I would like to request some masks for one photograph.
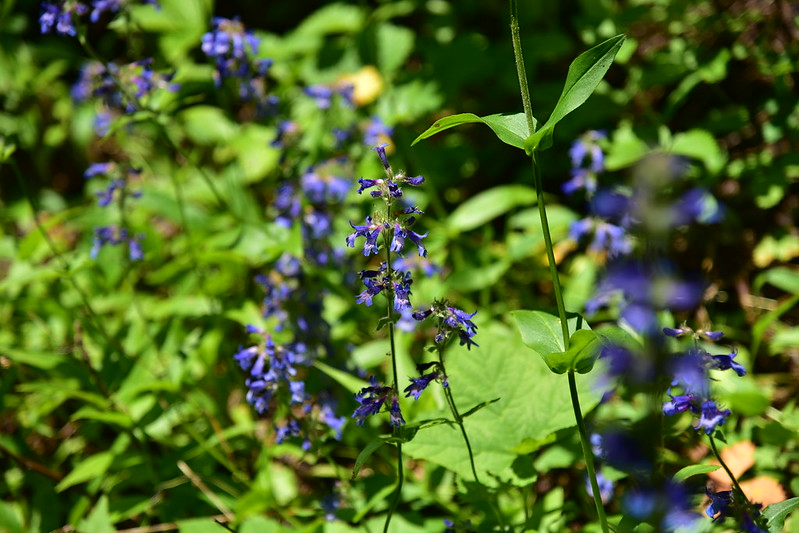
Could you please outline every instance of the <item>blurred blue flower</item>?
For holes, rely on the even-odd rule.
[[[365,129],[363,139],[363,143],[368,146],[375,146],[387,142],[393,134],[394,129],[391,127],[386,125],[379,116],[373,116],[367,123]]]
[[[54,28],[56,33],[63,35],[76,36],[75,18],[88,12],[88,6],[79,1],[69,0],[59,4],[48,2],[42,2],[41,7],[42,12],[39,19],[40,27],[40,33],[45,34],[50,33]]]

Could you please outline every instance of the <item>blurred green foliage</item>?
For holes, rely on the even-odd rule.
[[[356,481],[348,477],[369,432],[345,431],[342,444],[330,440],[308,453],[295,443],[275,444],[273,431],[244,401],[243,376],[231,356],[246,341],[242,325],[258,320],[261,295],[252,277],[298,246],[298,233],[275,225],[269,206],[285,165],[274,147],[275,124],[259,123],[228,87],[217,91],[198,47],[212,16],[239,17],[264,40],[258,56],[274,60],[271,83],[284,101],[301,102],[301,88],[376,67],[382,84],[377,99],[350,113],[361,118],[374,113],[395,127],[393,165],[428,178],[427,192],[419,193],[430,256],[446,270],[441,278],[419,280],[413,287],[416,302],[456,294],[464,308],[479,308],[481,349],[452,354],[454,393],[465,409],[501,397],[466,420],[478,455],[497,487],[530,490],[499,502],[506,514],[540,532],[581,526],[591,514],[580,473],[569,469],[580,456],[564,391],[537,357],[522,373],[514,370],[529,354],[501,320],[510,310],[540,308],[553,304],[528,160],[480,126],[462,127],[410,148],[410,143],[434,121],[464,111],[480,116],[521,111],[505,3],[482,0],[315,2],[313,13],[296,3],[195,0],[161,0],[161,10],[137,5],[102,30],[90,26],[86,41],[101,58],[130,61],[153,55],[160,70],[174,71],[182,90],[153,101],[150,110],[132,115],[107,138],[94,136],[94,105],[75,103],[69,93],[88,54],[76,38],[38,34],[38,1],[6,0],[0,7],[0,468],[0,531],[106,531],[161,524],[183,531],[222,531],[214,519],[247,531],[348,531],[379,528],[394,479],[390,452],[378,449]],[[551,227],[569,309],[581,310],[605,258],[592,256],[568,239],[569,225],[585,210],[579,201],[563,199],[559,186],[569,178],[568,145],[587,129],[606,129],[607,169],[620,179],[631,176],[638,161],[661,151],[690,158],[689,179],[711,189],[725,208],[726,220],[708,232],[680,234],[669,251],[677,263],[703,271],[710,282],[708,301],[692,319],[715,324],[739,345],[753,372],[742,381],[723,381],[725,401],[741,415],[729,441],[753,440],[762,451],[751,475],[767,475],[780,482],[788,497],[799,495],[799,425],[795,403],[799,365],[799,188],[799,25],[799,11],[787,1],[590,0],[521,3],[522,38],[536,116],[550,116],[570,62],[579,52],[619,33],[629,36],[596,94],[554,130],[554,148],[542,156]],[[415,463],[395,531],[441,531],[442,517],[469,518],[464,502],[490,523],[490,510],[480,491],[453,479],[469,471],[454,428],[443,424],[421,431],[407,449]],[[347,380],[335,371],[384,365],[385,341],[364,309],[352,309],[354,296],[343,272],[330,272],[325,313],[338,349],[351,360],[318,371],[317,384]],[[140,185],[146,192],[131,210],[113,214],[95,205],[96,185],[82,177],[89,163],[124,156],[145,168]],[[90,259],[92,227],[108,223],[109,216],[121,216],[145,235],[146,261],[132,263],[120,249],[104,249],[97,260]],[[296,168],[305,167],[332,150],[325,121],[309,101],[291,108],[308,132]],[[400,336],[401,375],[411,375],[422,346],[418,337]],[[430,395],[408,409],[417,420],[442,415],[443,397]],[[326,522],[320,500],[333,489],[347,495],[337,522]],[[381,167],[365,149],[354,150],[353,177],[376,175]],[[335,227],[341,244],[362,208],[349,206]],[[340,414],[350,417],[350,389],[363,383],[352,376],[341,392]],[[684,451],[696,445],[677,425],[670,429]],[[586,412],[598,401],[583,383]],[[799,519],[788,517],[785,531],[799,531]],[[678,456],[674,469],[691,464]]]

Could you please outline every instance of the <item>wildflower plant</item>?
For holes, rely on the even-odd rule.
[[[375,7],[335,1],[307,15],[294,30],[294,9],[269,7],[255,23],[250,6],[176,0],[47,0],[28,13],[11,4],[1,10],[0,235],[0,359],[0,465],[0,530],[63,531],[163,530],[388,531],[736,531],[776,533],[796,522],[797,465],[795,355],[795,192],[787,187],[796,174],[789,151],[795,119],[788,37],[761,40],[784,48],[773,65],[757,44],[724,48],[711,63],[690,41],[703,32],[695,13],[715,8],[704,0],[668,29],[692,27],[659,48],[661,18],[685,7],[665,2],[651,18],[641,6],[580,8],[567,39],[577,36],[590,48],[573,60],[548,120],[533,117],[531,87],[545,100],[561,51],[536,56],[535,83],[528,86],[516,0],[510,0],[511,39],[521,98],[520,113],[444,115],[459,88],[470,102],[487,91],[456,57],[469,57],[475,72],[501,74],[494,40],[462,31],[481,3],[427,2],[411,16],[401,1]],[[409,142],[431,115],[435,121],[412,145],[461,124],[483,123],[531,165],[526,172],[511,157],[478,165],[492,145],[476,146],[468,134],[410,149]],[[739,108],[730,58],[745,69],[767,96]],[[721,24],[744,43],[770,16],[758,10],[743,35],[735,24]],[[606,111],[574,114],[596,89],[610,105]],[[640,66],[649,62],[680,81],[675,91]],[[702,127],[674,135],[667,129],[690,120],[693,112],[706,117]],[[708,88],[725,95],[724,105],[698,112]],[[783,233],[757,244],[769,215]],[[525,16],[548,17],[549,10],[522,6]],[[482,175],[503,174],[498,186]],[[418,168],[428,179],[396,168]]]

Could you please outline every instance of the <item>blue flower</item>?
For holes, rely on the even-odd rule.
[[[450,306],[444,299],[433,303],[431,307],[425,310],[421,310],[417,311],[412,314],[413,318],[419,321],[423,321],[430,316],[434,315],[439,318],[438,331],[434,341],[437,343],[445,343],[452,335],[457,335],[460,341],[460,345],[466,345],[468,350],[472,346],[480,346],[473,339],[477,332],[477,327],[471,319],[476,315],[477,311],[470,314],[457,308]]]
[[[402,226],[397,222],[394,223],[394,234],[391,243],[390,250],[397,253],[401,253],[403,251],[405,238],[408,238],[417,248],[419,256],[423,257],[427,257],[427,250],[421,242],[421,239],[427,236],[427,233],[421,235],[407,228]],[[408,226],[412,225],[415,221],[415,217],[410,217],[404,222]]]
[[[391,387],[383,386],[379,384],[374,376],[369,378],[370,386],[364,388],[359,392],[355,394],[355,399],[359,404],[352,416],[356,421],[356,425],[363,426],[365,421],[366,417],[379,413],[382,407],[387,400],[392,390]]]
[[[377,243],[377,239],[381,231],[389,226],[385,223],[376,223],[370,216],[366,216],[366,224],[362,225],[355,225],[350,222],[351,227],[356,231],[346,238],[346,245],[350,247],[355,247],[355,239],[358,237],[364,237],[365,239],[363,251],[363,255],[367,256],[379,253],[379,247]]]
[[[601,139],[607,138],[607,134],[603,131],[597,131],[593,130],[585,133],[581,138],[574,141],[569,151],[573,169],[583,167],[586,159],[590,159],[590,170],[598,174],[604,170],[604,155],[597,142]]]
[[[723,410],[718,409],[715,402],[711,400],[703,401],[701,408],[701,416],[697,426],[694,427],[695,430],[704,430],[707,435],[712,434],[719,425],[723,425],[732,412],[729,409]]]
[[[433,371],[418,378],[409,378],[412,384],[404,389],[405,395],[407,397],[413,396],[415,400],[418,400],[421,394],[428,386],[431,382],[439,378],[441,374],[437,371]],[[417,366],[417,370],[421,372],[433,365],[437,365],[437,363],[429,363]]]
[[[42,13],[39,19],[41,33],[46,34],[51,32],[55,28],[56,33],[63,35],[76,36],[76,31],[75,22],[72,17],[84,15],[88,11],[88,7],[80,2],[76,1],[72,1],[58,5],[48,2],[41,2]]]
[[[730,354],[718,355],[712,355],[713,364],[712,368],[720,370],[724,370],[732,368],[738,376],[744,376],[746,372],[745,368],[740,364],[733,360],[737,353],[734,349]]]
[[[598,486],[600,493],[600,497],[603,503],[607,503],[613,495],[614,487],[614,483],[605,477],[601,471],[596,471],[596,477]],[[589,477],[585,476],[585,487],[588,494],[593,498],[593,489]]]
[[[390,424],[394,427],[398,427],[406,424],[406,423],[402,415],[398,400],[395,396],[392,400],[391,405],[389,409],[390,420]]]
[[[714,519],[714,523],[716,521],[723,520],[728,509],[733,501],[732,491],[722,491],[715,493],[708,493],[708,495],[711,499],[711,504],[707,507],[706,512],[707,516]]]
[[[363,139],[364,144],[368,146],[374,146],[383,143],[387,140],[389,140],[394,130],[392,127],[385,125],[379,116],[373,116],[367,123],[365,129]]]

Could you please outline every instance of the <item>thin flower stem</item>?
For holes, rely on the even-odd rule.
[[[397,485],[384,526],[383,533],[387,533],[393,515],[401,497],[401,493],[404,479],[402,447],[402,428],[400,424],[393,428],[393,434],[396,439],[397,453]],[[398,396],[398,376],[394,329],[394,324],[392,319],[393,311],[393,288],[391,293],[386,294],[387,298],[387,313],[389,333],[390,349],[390,354],[393,378],[393,389]],[[387,275],[389,280],[393,279],[392,272],[390,242],[390,232],[385,232],[386,268]],[[387,202],[387,214],[390,219],[391,212],[391,201]]]
[[[730,478],[735,489],[736,493],[743,497],[747,504],[751,506],[751,503],[741,488],[736,478],[732,472],[726,464],[718,451],[716,446],[715,441],[712,435],[708,435],[710,445],[714,455],[719,462]]]
[[[581,412],[574,371],[570,369],[568,376],[570,394],[580,437],[587,472],[592,489],[593,496],[598,516],[603,533],[609,533],[607,520],[597,480],[593,459],[593,454],[584,421]]]
[[[463,420],[458,411],[453,398],[450,387],[443,387],[447,401],[453,416],[460,429],[463,436],[469,457],[471,469],[476,483],[483,485],[478,476],[476,469],[473,452]],[[498,521],[503,532],[507,529],[502,515],[496,503],[493,498],[488,498],[488,502]],[[439,350],[439,361],[441,365],[442,374],[446,377],[446,372],[444,368],[442,355]]]
[[[460,427],[468,453],[472,472],[475,480],[478,484],[481,483],[477,474],[475,464],[472,448],[462,419],[457,408],[449,386],[443,387],[443,388],[443,389],[452,414],[456,422]],[[444,376],[447,376],[446,371],[444,366],[442,348],[439,347],[438,351],[438,355],[441,371]]]

